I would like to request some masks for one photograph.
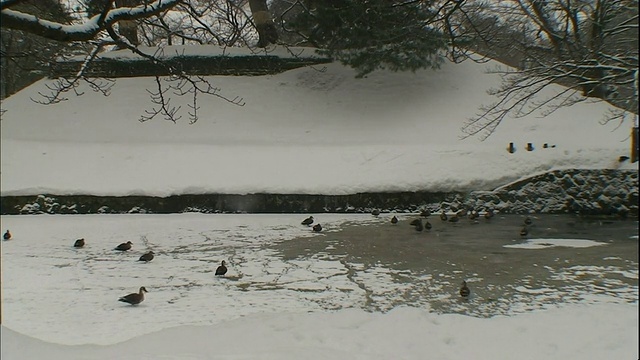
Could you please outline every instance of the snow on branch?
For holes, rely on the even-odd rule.
[[[146,18],[159,14],[174,7],[184,0],[158,0],[151,3],[133,7],[123,7],[110,9],[105,13],[94,16],[82,23],[71,25],[45,20],[33,15],[10,9],[11,5],[16,5],[19,1],[5,1],[2,1],[2,9],[0,12],[0,19],[3,28],[20,30],[46,38],[63,42],[84,41],[95,39],[100,32],[113,25],[121,21],[134,20]]]

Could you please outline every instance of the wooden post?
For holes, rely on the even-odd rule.
[[[639,127],[635,125],[632,129],[631,138],[631,163],[634,163],[638,161],[639,147],[638,137],[639,135]]]

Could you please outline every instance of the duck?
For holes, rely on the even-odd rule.
[[[115,249],[115,250],[122,251],[126,251],[132,248],[132,243],[131,241],[127,241],[129,242],[119,244]]]
[[[493,211],[491,209],[487,209],[485,213],[484,214],[484,218],[488,220],[491,219],[494,215]]]
[[[459,219],[458,214],[455,214],[449,218],[448,221],[450,222],[454,222],[454,223],[459,221]]]
[[[374,216],[379,216],[380,214],[380,210],[378,209],[373,209],[371,213]]]
[[[427,220],[424,226],[425,229],[427,230],[431,230],[432,228],[432,224],[428,221]]]
[[[421,219],[418,218],[413,220],[409,223],[411,226],[415,226],[419,224],[417,223],[421,223]]]
[[[477,211],[472,209],[469,213],[468,217],[469,217],[470,220],[474,220],[478,218],[479,216],[478,212]]]
[[[395,216],[393,216],[390,221],[391,221],[392,224],[397,224],[398,222],[398,218]]]
[[[312,229],[313,229],[314,232],[318,232],[322,231],[322,227],[321,224],[317,223],[319,224],[314,225]]]
[[[12,235],[9,230],[6,230],[6,231],[3,236],[3,239],[6,240],[10,240],[12,237]]]
[[[307,225],[307,226],[311,225],[314,221],[314,220],[313,216],[309,216],[309,217],[305,219],[300,223],[303,225]]]
[[[466,298],[467,297],[470,295],[470,290],[468,286],[467,285],[466,281],[463,281],[460,289],[459,292],[461,296]]]
[[[153,260],[154,256],[154,252],[152,251],[150,251],[140,256],[139,261],[143,261],[148,262],[152,260]]]
[[[528,215],[526,218],[525,216],[524,223],[526,225],[530,225],[532,224],[532,220]]]
[[[75,241],[73,246],[76,248],[81,248],[85,246],[85,240],[84,238],[80,238]]]
[[[445,212],[443,210],[442,213],[440,215],[440,219],[443,221],[447,221],[448,219],[448,218]]]
[[[460,209],[460,210],[456,212],[456,215],[460,217],[462,217],[467,216],[468,212],[468,210],[466,209]]]
[[[132,293],[122,297],[117,300],[120,301],[125,302],[132,305],[136,305],[140,303],[144,300],[144,292],[148,292],[144,286],[140,288],[138,293]]]
[[[417,219],[417,223],[415,225],[415,230],[420,232],[424,230],[423,224],[421,219]]]
[[[220,263],[222,264],[216,269],[215,274],[215,275],[220,276],[221,276],[225,275],[227,271],[227,267],[225,266],[226,262],[224,260]]]
[[[423,209],[420,214],[421,217],[429,217],[431,214],[430,210],[428,209]]]
[[[520,235],[523,236],[527,236],[528,234],[528,230],[527,226],[523,226],[521,230],[520,231]]]

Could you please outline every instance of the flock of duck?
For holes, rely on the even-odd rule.
[[[463,217],[467,216],[471,222],[471,224],[479,224],[480,213],[474,209],[470,210],[462,209],[449,216],[443,210],[438,217],[444,222],[448,222],[457,223]],[[424,224],[422,218],[417,218],[410,222],[410,225],[414,227],[416,231],[431,230],[432,225],[426,218]],[[529,232],[529,227],[533,223],[531,217],[525,217],[523,225],[520,231],[520,236],[527,236]],[[494,217],[494,213],[491,209],[486,210],[482,216],[487,220],[489,220]],[[431,211],[425,209],[420,212],[421,217],[427,218],[431,215]],[[391,224],[398,224],[398,218],[394,215],[391,219]],[[379,211],[375,210],[371,213],[375,216],[379,215]]]
[[[144,293],[149,291],[142,285],[137,293],[131,293],[121,297],[117,300],[133,305],[137,305],[144,301]],[[127,241],[116,246],[113,250],[124,252],[130,250],[133,244],[131,241]],[[143,261],[147,263],[154,259],[154,251],[149,251],[140,256],[138,261]],[[227,271],[226,262],[223,260],[216,270],[215,275],[220,276],[224,276]],[[82,248],[87,244],[84,238],[76,239],[73,245],[74,248]],[[12,233],[7,229],[3,236],[4,241],[12,239]]]
[[[440,214],[441,221],[458,222],[461,217],[468,216],[472,223],[476,222],[480,215],[477,211],[473,210],[468,211],[464,209],[456,212],[449,217],[444,211]],[[411,221],[409,225],[414,226],[416,231],[430,230],[433,226],[428,220],[431,213],[427,208],[420,212],[420,217]],[[149,291],[142,285],[137,293],[131,293],[121,297],[117,300],[133,305],[137,305],[144,301],[144,293]],[[314,232],[322,232],[322,227],[320,223],[314,224],[314,220],[313,216],[308,216],[300,224],[311,227]],[[463,281],[459,290],[459,294],[464,298],[469,297],[471,292],[466,282],[467,281]],[[125,252],[131,249],[133,244],[130,240],[116,246],[113,250]],[[524,236],[528,235],[528,228],[532,223],[531,217],[525,217],[523,226],[520,231],[520,235]],[[223,260],[217,268],[215,272],[215,276],[224,276],[227,272],[226,262]],[[150,251],[140,256],[139,261],[149,262],[154,259],[154,251]],[[85,238],[81,238],[74,241],[73,247],[78,248],[83,248],[86,244]],[[494,214],[491,210],[487,210],[482,216],[488,220],[492,218]],[[7,229],[3,236],[4,241],[12,239],[12,233]],[[398,224],[399,220],[394,214],[390,221],[393,225]],[[380,211],[375,209],[370,213],[375,216],[380,215]],[[425,218],[424,222],[422,218]]]
[[[478,219],[481,217],[480,212],[474,209],[469,210],[465,209],[457,210],[453,215],[447,215],[444,209],[439,216],[441,221],[446,222],[457,223],[462,217],[468,217],[472,224],[479,224]],[[416,231],[431,230],[433,225],[427,220],[433,213],[428,209],[422,209],[419,217],[413,220],[409,223]],[[533,222],[531,218],[528,215],[524,220],[522,228],[520,230],[520,236],[527,236],[529,232],[529,226],[531,226]],[[460,297],[467,298],[471,295],[471,291],[466,281],[462,281],[459,291]],[[487,220],[489,220],[494,217],[494,213],[491,209],[487,209],[482,216]],[[302,225],[310,226],[313,224],[314,220],[313,216],[310,216],[301,222]],[[391,217],[390,222],[395,225],[399,223],[399,218],[395,215]],[[320,224],[313,225],[313,230],[317,232],[321,231],[322,228]],[[370,213],[376,217],[380,215],[380,211],[378,209],[374,209]]]

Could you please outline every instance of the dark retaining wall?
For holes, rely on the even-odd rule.
[[[108,78],[154,76],[168,76],[174,73],[186,73],[193,76],[198,75],[206,76],[211,75],[217,75],[256,76],[274,74],[305,66],[329,63],[330,59],[317,56],[311,57],[305,57],[281,58],[276,56],[258,55],[238,56],[177,56],[164,60],[162,65],[147,59],[118,59],[102,58],[96,59],[86,71],[84,76],[91,77],[104,77]],[[85,60],[73,61],[68,60],[61,62],[51,63],[49,76],[52,78],[63,77],[69,78],[75,76],[83,65]]]
[[[454,198],[457,194],[417,192],[406,192],[404,193],[366,193],[347,195],[266,194],[252,194],[244,195],[222,194],[181,195],[167,197],[131,196],[124,197],[79,195],[69,196],[46,195],[26,196],[7,196],[1,198],[1,214],[38,214],[42,213],[61,214],[122,213],[170,213],[193,212],[216,213],[275,213],[362,212],[377,208],[399,211],[416,211],[418,204],[436,203]]]
[[[251,194],[245,195],[223,194],[181,195],[166,197],[134,196],[123,197],[82,195],[64,196],[45,194],[26,196],[2,196],[0,203],[1,215],[14,214],[43,214],[146,213],[170,213],[193,212],[216,213],[273,213],[370,212],[374,207],[384,212],[414,212],[426,207],[434,211],[453,211],[465,207],[480,210],[490,209],[505,213],[574,213],[600,215],[638,216],[638,172],[633,170],[557,170],[518,181],[492,191],[452,192],[447,193],[437,192],[369,193],[345,195],[267,194]]]

